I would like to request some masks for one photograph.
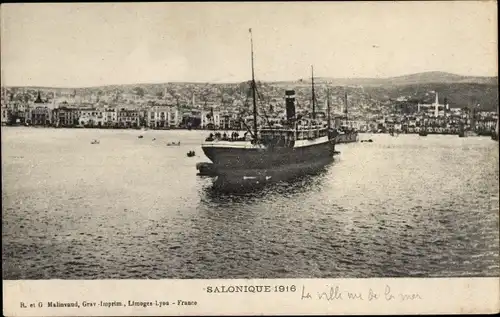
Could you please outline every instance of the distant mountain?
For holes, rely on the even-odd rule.
[[[485,84],[498,85],[498,77],[489,77],[467,76],[458,75],[450,73],[442,72],[423,72],[425,73],[420,73],[389,78],[386,80],[385,84],[402,85],[427,84],[434,83],[443,84],[462,83]]]
[[[394,99],[402,96],[406,96],[422,102],[433,102],[435,95],[430,91],[438,91],[440,102],[444,102],[445,97],[452,107],[470,107],[479,104],[482,110],[495,111],[499,102],[498,85],[498,77],[488,77],[466,76],[443,72],[424,72],[422,73],[412,74],[388,78],[329,78],[327,77],[315,78],[315,82],[318,86],[327,85],[331,87],[340,86],[347,86],[351,89],[360,89],[372,99],[382,101]],[[295,82],[282,82],[276,83],[277,85],[300,86],[310,85],[311,79],[303,79]]]
[[[331,85],[348,86],[397,86],[404,85],[427,84],[434,83],[441,84],[464,83],[468,83],[494,85],[498,85],[498,77],[465,76],[444,72],[433,71],[435,72],[426,72],[387,78],[334,78],[326,77],[314,78],[319,83],[327,83]],[[302,81],[310,82],[310,78]]]
[[[396,83],[404,85],[410,84],[421,83],[464,83],[487,84],[491,84],[493,85],[498,84],[498,77],[471,76],[466,76],[443,72],[423,72],[425,73],[420,73],[403,76],[393,77],[391,80]]]
[[[320,84],[327,84],[333,86],[393,86],[423,84],[435,84],[470,83],[477,84],[498,85],[498,77],[474,76],[465,76],[445,72],[433,71],[386,78],[345,78],[323,77],[315,77],[315,83]],[[215,86],[237,85],[242,83],[216,83],[194,82],[169,82],[167,83],[146,83],[124,84],[74,88],[66,87],[38,87],[34,86],[28,87],[11,87],[14,88],[26,88],[46,90],[51,89],[63,90],[84,89],[94,90],[95,89],[103,89],[107,90],[118,89],[130,89],[134,87],[152,88],[150,87],[158,88],[170,85]],[[287,81],[266,81],[267,84],[280,86],[285,85],[301,86],[303,84],[310,84],[311,80],[310,78]]]
[[[438,92],[440,103],[444,103],[445,97],[452,108],[473,107],[480,103],[480,109],[491,111],[495,111],[499,101],[498,86],[493,85],[470,83],[429,83],[425,84],[391,86],[381,87],[367,87],[362,90],[372,98],[378,100],[394,100],[401,96],[411,97],[411,99],[426,103],[430,103],[434,102],[435,94],[434,92]]]
[[[496,110],[499,101],[498,90],[498,77],[486,77],[464,76],[443,72],[426,72],[388,78],[333,78],[325,77],[315,78],[315,83],[318,89],[317,93],[323,91],[325,86],[335,87],[350,94],[366,95],[367,99],[386,102],[404,96],[423,102],[432,102],[434,97],[433,90],[439,93],[440,102],[444,102],[445,96],[451,107],[468,107],[480,104],[483,110]],[[190,83],[172,82],[170,83],[154,83],[148,84],[142,83],[122,85],[112,85],[96,87],[68,88],[24,87],[30,89],[46,91],[54,91],[71,93],[75,92],[80,95],[86,95],[95,93],[110,94],[116,91],[134,93],[134,89],[140,88],[150,95],[160,94],[166,89],[173,95],[182,96],[187,100],[191,100],[192,95],[196,94],[198,99],[202,96],[207,96],[207,100],[220,100],[222,91],[229,95],[240,95],[248,92],[249,82],[223,84],[219,83]],[[274,95],[280,95],[284,88],[294,87],[306,91],[310,89],[311,79],[307,78],[294,81],[286,81],[260,82],[258,86],[270,93],[274,90]]]

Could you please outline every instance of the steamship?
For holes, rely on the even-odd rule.
[[[233,175],[245,179],[268,180],[278,173],[284,173],[288,176],[299,175],[304,172],[323,166],[332,159],[335,151],[335,142],[336,132],[330,126],[329,110],[327,123],[316,120],[315,109],[314,74],[311,66],[312,80],[312,115],[301,117],[296,114],[295,90],[285,90],[286,119],[277,124],[268,122],[259,126],[257,118],[256,85],[254,71],[253,42],[251,29],[250,29],[252,77],[251,84],[253,107],[253,129],[248,128],[245,137],[222,138],[211,135],[202,145],[202,149],[205,154],[213,163],[212,169],[214,174],[218,176]]]

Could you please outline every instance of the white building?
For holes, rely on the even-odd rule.
[[[104,114],[105,111],[103,109],[89,108],[85,108],[83,109],[79,109],[78,112],[78,117],[79,117],[78,121],[79,125],[87,126],[104,126],[104,125],[106,121]]]
[[[147,116],[146,120],[148,128],[166,128],[170,126],[170,123],[173,119],[173,114],[170,107],[164,106],[154,106],[147,111]]]
[[[9,113],[10,113],[10,109],[5,105],[2,104],[1,109],[1,124],[4,125],[8,123],[10,118]]]
[[[201,114],[201,127],[204,128],[208,126],[208,125],[213,123],[214,127],[219,127],[221,123],[221,115],[219,111],[212,111],[214,112],[208,111],[202,111]]]
[[[180,118],[178,109],[175,107],[171,107],[169,112],[168,115],[168,122],[170,127],[176,127],[178,126],[180,122]]]
[[[104,124],[110,126],[111,126],[116,124],[118,120],[117,116],[117,112],[116,109],[112,108],[106,108],[103,110]]]

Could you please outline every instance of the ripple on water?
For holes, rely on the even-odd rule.
[[[58,130],[22,129],[5,129],[6,141],[2,150],[8,156],[25,158],[3,160],[3,185],[6,190],[2,192],[4,279],[80,278],[85,279],[120,278],[229,278],[445,276],[499,276],[498,234],[498,208],[493,211],[491,196],[498,197],[498,146],[490,141],[469,138],[458,144],[455,138],[428,138],[424,147],[420,139],[401,135],[397,143],[383,135],[372,136],[378,140],[373,144],[351,144],[343,149],[341,156],[321,173],[258,191],[237,195],[220,193],[212,187],[210,179],[195,178],[192,163],[184,163],[187,147],[161,148],[150,142],[139,142],[134,131]],[[204,136],[193,131],[147,131],[159,141],[178,139],[184,144],[198,144]],[[78,141],[99,138],[108,145],[97,152]],[[22,142],[13,135],[23,134]],[[49,134],[53,143],[45,142]]]

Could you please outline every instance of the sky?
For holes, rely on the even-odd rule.
[[[249,27],[253,32],[256,80],[294,80],[310,76],[310,66],[314,64],[315,76],[341,78],[364,77],[389,77],[428,71],[444,71],[462,75],[485,76],[497,76],[497,3],[492,1],[420,2],[311,2],[197,3],[5,4],[1,5],[1,53],[2,85],[17,86],[83,87],[113,84],[158,83],[174,81],[209,82],[239,82],[251,79]]]

